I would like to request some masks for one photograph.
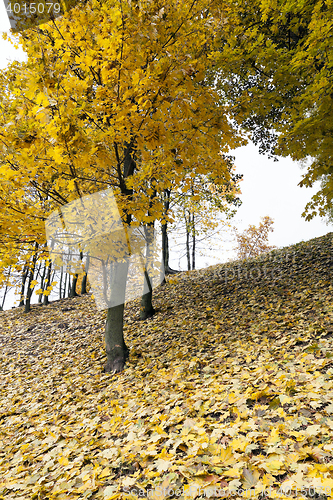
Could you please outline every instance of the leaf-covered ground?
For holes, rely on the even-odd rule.
[[[249,261],[229,263],[173,276],[167,285],[156,290],[154,300],[158,312],[151,320],[139,322],[139,301],[127,303],[125,322],[126,341],[131,349],[129,362],[121,375],[101,374],[105,358],[103,340],[105,311],[97,312],[92,296],[62,300],[43,307],[34,306],[27,316],[19,309],[0,313],[1,376],[0,443],[0,499],[108,499],[145,497],[161,499],[171,496],[183,498],[225,497],[238,498],[333,498],[333,309],[332,298],[333,242],[331,234],[279,250]]]

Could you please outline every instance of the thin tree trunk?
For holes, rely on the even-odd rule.
[[[168,230],[168,226],[167,221],[164,225],[163,223],[161,228],[162,234],[162,256],[164,268],[164,275],[170,274],[174,274],[178,273],[178,271],[171,269],[169,265],[169,251]],[[170,204],[170,199],[171,189],[164,189],[164,215],[166,216],[169,210]],[[165,277],[161,284],[165,284],[166,282]]]
[[[8,272],[8,276],[6,285],[3,298],[1,307],[0,308],[1,311],[3,311],[5,301],[8,289],[8,282],[11,272],[11,267],[10,265]]]
[[[59,284],[59,300],[61,300],[62,296],[61,297],[62,287],[63,271],[63,267],[61,267],[60,279]]]
[[[86,294],[87,294],[87,276],[89,268],[90,258],[89,253],[86,258],[85,271],[82,279],[81,288],[81,295]],[[83,259],[83,256],[81,251],[81,259]]]
[[[65,298],[66,292],[67,281],[68,277],[68,273],[66,271],[65,274],[65,278],[64,287],[62,293],[62,298]]]
[[[77,273],[75,274],[74,274],[70,290],[69,297],[72,298],[79,296],[80,295],[76,292],[76,288],[79,274]],[[82,250],[80,253],[80,258],[82,262]]]
[[[38,244],[39,243],[35,242],[35,252],[33,256],[31,270],[30,268],[30,273],[27,288],[27,295],[25,303],[25,308],[24,312],[27,313],[30,311],[31,307],[31,297],[33,292],[33,288],[31,288],[31,283],[32,283],[35,271],[35,267],[37,259],[37,254]]]
[[[185,214],[185,218],[186,236],[186,250],[187,262],[187,266],[188,270],[191,270],[190,250],[190,243],[189,245],[190,235],[189,224],[187,220],[186,213]]]
[[[195,225],[194,212],[192,215],[192,226],[193,224],[192,231],[192,270],[196,269],[195,268],[195,242],[196,244],[195,235]]]
[[[167,272],[169,268],[169,247],[168,240],[167,227],[167,223],[165,220],[165,224],[162,224],[162,255],[165,273],[168,273]],[[164,215],[167,216],[169,210],[170,204],[170,198],[171,190],[169,189],[165,189],[164,192]]]
[[[189,235],[190,237],[187,227],[186,230],[186,247],[187,265],[187,269],[190,270],[191,270],[190,252],[189,239]]]
[[[24,295],[26,279],[27,279],[29,271],[29,267],[27,263],[28,262],[26,262],[23,269],[22,280],[21,288],[20,299],[19,307],[25,306],[24,305],[25,301],[24,300]]]
[[[144,278],[149,290],[148,292],[142,295],[141,301],[140,316],[140,320],[144,320],[151,317],[155,314],[155,310],[152,304],[152,279],[149,275],[149,267],[153,260],[151,254],[150,250],[154,242],[154,223],[150,223],[145,229],[146,241],[146,261],[147,262],[143,263],[144,269]]]
[[[163,224],[162,224],[161,228],[162,234],[162,251],[163,261],[165,272],[166,272],[169,266],[169,249],[168,240],[167,227],[167,223]]]
[[[50,286],[51,280],[51,275],[52,261],[50,260],[48,265],[47,270],[46,282],[47,286]],[[49,303],[49,295],[44,295],[43,303],[44,305],[48,305]],[[46,286],[45,288],[47,288]]]
[[[41,281],[40,286],[41,290],[44,291],[44,282],[46,271],[46,259],[44,262],[43,273],[41,277]],[[41,304],[42,302],[43,295],[41,292],[38,297],[38,304]]]
[[[195,216],[193,211],[192,213],[192,221],[191,218],[191,212],[189,215],[190,227],[192,238],[192,270],[196,269],[195,268]],[[193,185],[191,189],[192,197],[194,197],[194,192]]]

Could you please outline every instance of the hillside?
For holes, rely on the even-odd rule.
[[[104,363],[103,331],[106,311],[97,312],[91,296],[62,300],[43,307],[34,306],[27,316],[17,309],[0,313],[0,392],[0,499],[108,499],[145,497],[163,500],[175,490],[177,498],[231,497],[236,498],[294,498],[333,498],[333,304],[332,300],[333,233],[270,253],[246,262],[234,262],[174,276],[154,293],[155,317],[139,322],[139,300],[126,304],[125,339],[131,350],[126,370],[119,375],[101,374]]]

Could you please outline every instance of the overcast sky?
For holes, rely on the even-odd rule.
[[[277,163],[258,153],[257,149],[253,144],[234,151],[237,172],[244,175],[241,185],[242,194],[241,198],[243,203],[232,223],[240,230],[246,229],[250,224],[258,225],[261,217],[268,215],[274,219],[274,232],[270,234],[270,244],[281,247],[320,236],[332,231],[332,227],[326,225],[323,219],[318,216],[308,223],[301,216],[306,204],[318,189],[318,185],[312,188],[300,188],[298,184],[302,177],[303,172],[298,164],[294,162],[289,158],[282,158]],[[208,251],[209,243],[208,241],[206,255],[197,258],[197,267],[205,267],[210,264],[226,261],[235,255],[232,250],[233,244],[222,242],[225,251],[219,250],[212,253]],[[9,42],[0,39],[0,68],[5,68],[10,60],[24,60],[24,52],[15,49]],[[0,32],[7,31],[9,27],[2,1],[0,7]],[[173,267],[185,269],[186,265],[185,258],[179,263],[176,254],[172,260]],[[230,232],[220,239],[227,241],[230,237]]]

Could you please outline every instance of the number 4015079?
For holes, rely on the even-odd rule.
[[[23,3],[24,4],[16,3],[9,3],[6,9],[9,14],[15,13],[13,14],[41,14],[48,13],[46,14],[52,13],[59,14],[61,9],[60,3],[29,3],[31,4]]]

